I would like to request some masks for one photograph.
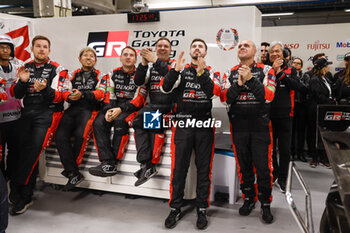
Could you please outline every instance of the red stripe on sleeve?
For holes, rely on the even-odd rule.
[[[269,101],[272,101],[274,97],[274,91],[270,90],[268,87],[264,86],[265,91],[265,95],[264,98]]]

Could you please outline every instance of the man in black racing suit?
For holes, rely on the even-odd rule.
[[[92,132],[92,123],[97,115],[100,108],[101,103],[104,99],[107,88],[107,80],[102,73],[94,68],[96,61],[96,54],[95,50],[89,47],[85,47],[80,51],[79,58],[82,67],[74,71],[70,78],[66,80],[62,98],[70,104],[69,108],[65,110],[57,130],[55,139],[56,145],[64,170],[61,174],[68,178],[67,184],[63,187],[62,191],[68,191],[72,189],[78,184],[83,181],[84,177],[79,171],[78,166],[82,163],[84,154],[88,145]],[[74,137],[74,142],[72,143],[71,138]]]
[[[271,223],[273,219],[270,209],[272,186],[272,136],[270,119],[269,114],[269,104],[273,99],[276,86],[274,72],[270,66],[255,62],[254,57],[256,53],[256,48],[253,42],[249,40],[242,40],[238,46],[238,57],[240,60],[240,64],[232,68],[228,73],[224,75],[225,90],[221,93],[221,100],[230,106],[228,113],[231,126],[231,137],[241,183],[241,188],[244,200],[244,204],[239,210],[239,214],[243,216],[249,215],[254,208],[257,196],[261,204],[262,218],[266,223]],[[257,179],[257,191],[255,187],[255,179]]]
[[[164,116],[170,113],[172,108],[173,98],[173,94],[165,94],[160,91],[160,81],[174,65],[174,60],[170,60],[171,46],[170,41],[166,38],[159,38],[156,44],[156,55],[150,49],[144,49],[141,51],[142,61],[137,68],[134,79],[135,84],[139,86],[145,85],[149,94],[150,101],[137,115],[134,120],[133,127],[135,130],[135,137],[137,152],[137,161],[141,164],[141,168],[133,174],[139,179],[135,182],[135,186],[139,186],[157,174],[157,171],[155,165],[159,163],[165,139],[164,131],[162,126],[157,129],[144,128],[144,114],[151,112],[156,112]]]
[[[89,173],[93,175],[103,177],[112,176],[117,173],[117,163],[123,156],[129,140],[129,127],[131,127],[133,120],[140,108],[144,106],[147,92],[144,86],[137,87],[134,82],[133,77],[136,69],[135,64],[137,59],[136,52],[132,47],[127,46],[122,50],[121,59],[122,67],[115,68],[112,73],[107,75],[109,80],[106,105],[93,123],[94,139],[99,158],[101,162],[98,166],[89,168]],[[114,128],[114,133],[112,143],[111,145],[110,132],[112,125]]]
[[[24,108],[20,120],[20,126],[21,130],[20,137],[20,150],[19,161],[15,176],[10,183],[11,189],[9,199],[13,206],[10,213],[16,215],[24,213],[33,203],[32,198],[33,192],[36,182],[36,177],[38,173],[38,163],[40,154],[49,146],[63,112],[62,94],[64,83],[67,78],[67,71],[62,68],[59,64],[50,60],[48,56],[50,52],[50,43],[49,39],[43,36],[35,36],[32,41],[32,51],[34,55],[34,60],[27,63],[19,69],[17,83],[11,87],[11,91],[17,99],[23,98]]]
[[[201,39],[194,39],[190,45],[191,64],[184,66],[183,52],[182,51],[176,63],[175,69],[171,69],[161,83],[161,90],[165,93],[174,93],[176,98],[176,119],[177,125],[173,129],[171,145],[172,161],[172,166],[170,186],[170,197],[169,204],[171,208],[170,214],[165,221],[165,227],[170,228],[175,227],[176,223],[182,215],[181,208],[183,205],[183,199],[186,177],[193,149],[195,150],[195,162],[197,170],[197,182],[196,191],[197,195],[195,203],[197,210],[197,221],[196,225],[198,229],[205,229],[207,226],[206,210],[209,206],[209,196],[211,180],[211,168],[214,152],[214,145],[215,123],[211,116],[212,102],[212,98],[220,96],[221,88],[219,84],[220,74],[212,71],[210,67],[206,66],[204,58],[207,53],[207,44]]]

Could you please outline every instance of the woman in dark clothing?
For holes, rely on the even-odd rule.
[[[347,53],[344,58],[345,68],[343,72],[342,71],[340,75],[336,82],[335,96],[337,101],[339,104],[343,104],[350,105],[350,53]]]
[[[318,165],[318,162],[321,162],[324,166],[330,167],[327,157],[324,150],[319,147],[316,149],[316,130],[318,130],[316,125],[317,109],[317,105],[322,104],[336,104],[335,100],[332,97],[333,92],[332,91],[331,81],[327,79],[326,74],[328,71],[328,65],[333,63],[328,61],[324,58],[320,58],[315,63],[313,76],[311,78],[309,85],[310,90],[309,111],[308,110],[310,129],[310,146],[311,146],[310,150],[312,158],[310,162],[310,166],[314,168]]]

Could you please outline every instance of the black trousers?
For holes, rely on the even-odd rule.
[[[135,118],[133,123],[133,127],[135,131],[135,139],[137,151],[137,161],[142,164],[149,162],[151,162],[154,164],[159,164],[160,158],[165,139],[164,130],[161,126],[161,129],[144,129],[144,112],[156,112],[158,109],[164,116],[170,112],[170,106],[159,106],[148,104],[139,111]]]
[[[271,195],[273,178],[272,175],[272,133],[271,124],[267,114],[266,115],[257,117],[239,117],[232,115],[229,117],[231,125],[231,132],[233,147],[240,177],[241,185],[241,189],[243,194],[243,198],[256,201],[257,194],[260,202],[265,203],[270,203],[272,199]],[[258,190],[255,189],[255,180],[257,180]]]
[[[215,136],[214,138],[215,130],[212,128],[182,128],[178,127],[173,129],[171,146],[172,160],[172,166],[170,186],[170,196],[169,205],[173,208],[180,208],[183,204],[183,200],[185,183],[193,148],[195,152],[195,162],[197,170],[197,176],[196,199],[195,205],[199,208],[205,208],[209,207],[209,199],[211,180],[211,167],[214,154]]]
[[[59,121],[63,113],[58,112],[53,113],[53,111],[49,109],[42,109],[38,110],[28,109],[23,110],[20,120],[20,127],[21,131],[20,138],[20,152],[19,159],[17,163],[16,174],[10,182],[11,187],[11,191],[10,195],[15,199],[19,198],[29,200],[32,198],[34,188],[36,183],[36,179],[38,172],[38,163],[41,152],[45,150],[47,146],[49,146],[52,140]]]
[[[16,174],[14,181],[19,184],[27,185],[30,178],[34,170],[37,165],[40,155],[46,146],[45,138],[47,139],[46,135],[52,123],[53,119],[53,111],[48,109],[43,110],[24,110],[21,117],[20,122],[21,135],[20,140],[20,157],[17,165]]]
[[[75,107],[69,107],[64,113],[56,132],[55,140],[57,149],[60,156],[61,161],[65,169],[64,174],[72,173],[74,174],[78,173],[78,165],[82,164],[84,154],[86,150],[87,145],[91,137],[92,129],[92,123],[95,118],[97,114],[97,111]],[[72,144],[71,140],[72,136],[74,139],[74,143]]]
[[[0,231],[1,233],[5,232],[6,229],[8,224],[8,208],[7,191],[7,187],[6,182],[0,169]]]
[[[16,167],[18,161],[19,155],[19,137],[20,135],[19,120],[15,120],[13,121],[2,123],[0,125],[0,129],[2,149],[2,153],[3,157],[0,166],[5,178],[12,179],[15,175],[14,171]],[[6,155],[5,153],[6,147],[8,152]],[[6,165],[5,163],[6,160]]]
[[[300,155],[304,152],[304,148],[306,136],[310,133],[310,128],[308,124],[308,116],[307,103],[298,103],[296,102],[295,104],[293,122],[292,138],[292,142],[291,151],[293,156],[296,155]],[[307,141],[308,148],[310,148],[310,142],[308,138]]]
[[[271,118],[272,125],[273,131],[273,166],[274,170],[273,173],[274,177],[279,179],[281,181],[286,181],[288,173],[290,158],[291,143],[292,129],[292,117],[286,117],[284,118]],[[276,150],[278,146],[279,158],[277,160],[277,152]]]
[[[129,139],[129,129],[132,122],[137,113],[138,112],[124,112],[119,115],[115,120],[109,123],[105,119],[105,113],[100,112],[96,118],[93,124],[94,139],[99,158],[101,162],[105,160],[118,160],[122,158]],[[111,141],[111,127],[114,127],[114,132],[112,142]]]

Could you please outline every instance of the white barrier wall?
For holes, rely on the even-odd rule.
[[[292,56],[302,58],[304,62],[304,71],[312,67],[312,58],[315,54],[323,52],[327,55],[328,60],[334,62],[330,66],[330,70],[333,74],[344,67],[343,58],[344,54],[350,51],[350,30],[349,32],[350,25],[348,22],[343,24],[310,25],[275,27],[264,27],[262,30],[262,41],[273,42],[271,41],[277,40],[282,41],[292,52]]]

